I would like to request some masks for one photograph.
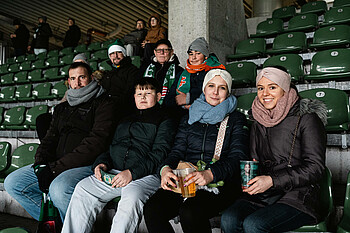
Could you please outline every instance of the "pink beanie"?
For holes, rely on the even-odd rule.
[[[258,85],[258,83],[262,77],[264,77],[275,83],[280,87],[286,92],[288,92],[290,88],[291,78],[291,76],[287,73],[277,68],[272,67],[268,67],[261,70],[261,72],[257,75],[256,80],[256,85]]]

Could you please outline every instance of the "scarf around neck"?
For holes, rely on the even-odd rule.
[[[191,106],[189,110],[189,117],[188,124],[192,125],[194,123],[198,121],[201,123],[215,124],[222,121],[225,117],[226,115],[231,113],[236,109],[237,105],[237,101],[236,97],[232,95],[227,97],[223,102],[215,106],[210,105],[206,102],[204,93],[202,93],[199,98],[196,99]]]
[[[252,105],[252,112],[254,119],[264,126],[267,127],[272,127],[280,123],[287,115],[292,107],[297,101],[299,98],[296,91],[292,88],[290,88],[289,92],[285,92],[283,96],[278,100],[276,105],[273,109],[269,110],[265,108],[261,102],[259,101],[258,97],[255,98]]]
[[[88,102],[90,99],[96,95],[96,97],[100,96],[105,90],[100,86],[98,84],[95,80],[92,80],[88,85],[83,87],[79,89],[68,89],[67,94],[67,100],[70,106],[74,106],[78,105],[82,103]]]

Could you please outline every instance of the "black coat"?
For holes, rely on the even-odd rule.
[[[20,24],[18,29],[15,30],[14,34],[16,34],[16,37],[10,39],[12,40],[13,46],[16,49],[23,49],[24,51],[26,50],[28,46],[29,36],[30,36],[29,31],[25,25],[21,24]]]
[[[254,122],[251,131],[250,141],[251,145],[251,153],[252,157],[259,161],[259,170],[262,175],[271,175],[273,182],[273,186],[269,192],[273,190],[283,192],[283,196],[279,199],[278,203],[283,203],[291,206],[315,218],[315,223],[318,216],[315,209],[318,202],[317,195],[319,188],[318,182],[320,179],[325,168],[326,135],[324,126],[316,112],[323,112],[322,115],[326,116],[326,110],[318,103],[312,102],[309,104],[305,104],[307,100],[301,100],[296,103],[289,112],[286,118],[280,123],[273,127],[265,127],[257,122]],[[287,167],[289,159],[294,133],[299,115],[301,116],[294,147],[293,153],[291,157],[291,167]],[[248,196],[251,200],[255,196]]]
[[[143,29],[139,30],[137,29],[130,32],[130,33],[124,36],[124,40],[125,44],[128,44],[141,45],[141,44],[144,40],[147,34],[147,29]]]
[[[39,49],[48,49],[49,47],[49,37],[53,36],[52,35],[52,31],[49,24],[47,23],[39,23],[37,27],[35,30],[33,38],[31,45],[32,49],[36,48]]]
[[[81,32],[80,28],[76,25],[75,24],[71,26],[69,26],[69,30],[66,31],[66,34],[64,40],[62,44],[64,48],[69,47],[76,47],[78,44],[81,36]]]

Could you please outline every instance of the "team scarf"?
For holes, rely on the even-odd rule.
[[[191,65],[187,59],[187,64],[184,71],[182,72],[181,77],[178,82],[177,87],[178,90],[186,94],[190,91],[190,77],[192,73],[196,73],[200,71],[205,70],[206,72],[212,69],[226,69],[224,65],[220,63],[216,57],[211,55],[201,64],[199,65]]]
[[[171,64],[168,69],[165,76],[163,84],[161,98],[159,102],[159,104],[162,104],[165,97],[168,91],[174,82],[175,78],[175,64]],[[155,78],[154,76],[156,71],[155,70],[155,65],[151,63],[147,68],[144,74],[144,77],[150,77]]]

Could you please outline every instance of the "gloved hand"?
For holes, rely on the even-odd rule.
[[[48,164],[36,164],[38,165],[33,164],[34,172],[38,178],[39,188],[42,192],[47,193],[49,192],[49,187],[54,178],[55,178]]]

